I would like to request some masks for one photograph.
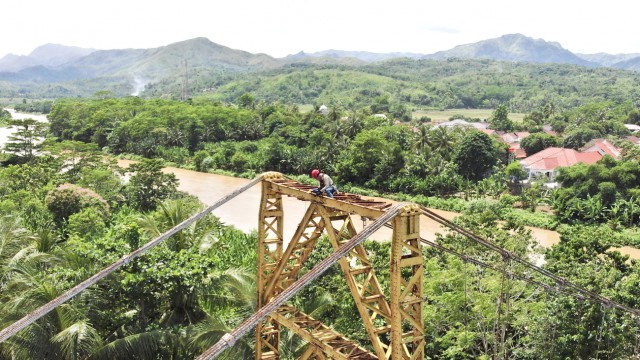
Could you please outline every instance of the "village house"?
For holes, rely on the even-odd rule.
[[[489,123],[479,122],[468,122],[462,119],[454,119],[454,120],[443,122],[438,123],[433,126],[433,128],[444,127],[452,128],[457,127],[463,127],[474,128],[480,130],[487,129]]]
[[[581,150],[583,152],[597,152],[604,156],[604,155],[608,155],[616,159],[620,159],[621,154],[620,150],[616,147],[609,141],[605,139],[594,139],[587,143]]]
[[[640,126],[635,124],[624,124],[624,125],[630,132],[635,134],[636,133],[639,131],[640,131]]]
[[[543,177],[547,178],[547,187],[556,187],[555,178],[560,167],[572,166],[578,163],[594,164],[604,156],[599,151],[579,152],[575,150],[555,147],[550,147],[519,161],[522,167],[528,173],[528,178],[524,182],[526,183],[535,178]]]
[[[530,133],[525,131],[523,132],[512,132],[504,133],[499,135],[499,140],[509,145],[509,149],[508,150],[513,159],[519,160],[526,158],[526,152],[521,148],[520,141],[530,135]]]
[[[572,166],[579,163],[594,164],[604,156],[608,155],[615,159],[619,159],[621,155],[620,149],[614,146],[609,140],[603,139],[594,139],[589,142],[579,151],[571,149],[552,147],[543,150],[519,161],[523,169],[527,172],[528,178],[523,182],[526,183],[533,179],[543,177],[547,178],[547,187],[556,187],[559,185],[555,182],[555,178],[558,173],[560,167]]]

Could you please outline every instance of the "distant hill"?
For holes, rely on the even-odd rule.
[[[59,82],[70,81],[87,78],[86,74],[79,72],[75,68],[65,69],[53,69],[40,65],[29,67],[16,72],[0,72],[0,80],[22,83],[41,84],[49,84]]]
[[[603,66],[615,66],[615,64],[622,62],[627,61],[634,58],[640,57],[640,53],[630,54],[617,54],[613,55],[605,53],[598,53],[594,54],[575,54],[581,58],[591,62],[597,63]]]
[[[46,44],[36,48],[27,56],[37,61],[39,65],[47,66],[49,67],[61,65],[86,56],[96,51],[96,49],[92,49],[61,45],[57,44]]]
[[[17,97],[27,95],[34,97],[88,96],[99,90],[108,90],[119,96],[133,94],[141,94],[145,96],[174,97],[179,96],[185,83],[189,85],[189,93],[211,92],[245,74],[283,70],[289,72],[310,67],[346,68],[352,69],[400,59],[417,60],[439,60],[456,58],[461,59],[518,63],[548,63],[592,67],[613,67],[640,72],[640,54],[573,54],[557,43],[528,37],[520,34],[511,34],[496,38],[459,46],[432,54],[402,53],[376,53],[361,51],[327,50],[313,53],[300,52],[283,58],[274,58],[265,54],[255,54],[217,44],[206,38],[200,37],[150,49],[127,49],[99,50],[48,44],[38,47],[28,56],[8,55],[0,59],[0,97]],[[307,93],[313,96],[317,89],[308,90],[301,86],[297,95]],[[410,81],[416,80],[410,76],[403,80]]]
[[[519,34],[509,34],[498,38],[490,39],[470,44],[456,46],[452,49],[424,56],[425,59],[443,59],[452,58],[475,59],[489,59],[501,61],[511,61],[537,63],[548,63],[571,64],[585,66],[598,66],[598,64],[579,57],[564,48],[559,44],[554,42],[548,42],[541,39],[535,39]]]
[[[20,55],[8,54],[0,59],[0,72],[16,72],[29,67],[37,66],[39,65],[36,59],[34,59],[28,56]]]
[[[184,72],[185,66],[189,68],[208,67],[221,67],[234,71],[243,71],[278,67],[280,63],[275,59],[265,54],[252,54],[248,52],[232,49],[212,42],[205,38],[196,38],[161,47],[149,49],[128,49],[96,51],[87,56],[66,64],[66,66],[80,69],[95,76],[137,74],[141,76],[158,78],[163,75]]]
[[[325,57],[337,59],[344,58],[349,58],[358,59],[365,62],[372,62],[381,61],[394,58],[404,58],[404,57],[416,59],[423,57],[425,54],[405,53],[398,52],[388,53],[377,53],[362,51],[353,51],[331,50],[325,50],[320,52],[308,53],[301,52],[297,54],[287,56],[285,59],[295,58],[300,59],[304,59],[321,57]]]
[[[124,49],[91,51],[84,56],[73,55],[64,48],[61,56],[65,54],[72,60],[59,64],[61,57],[57,57],[46,47],[37,49],[36,54],[43,55],[43,60],[34,62],[49,62],[49,66],[39,65],[24,67],[13,66],[17,70],[0,72],[0,80],[9,81],[24,89],[28,88],[36,92],[42,91],[31,87],[47,83],[52,84],[80,80],[95,79],[94,84],[88,87],[86,82],[79,84],[60,84],[60,93],[67,97],[69,91],[74,92],[83,89],[93,91],[95,86],[102,83],[104,87],[118,95],[125,95],[139,92],[140,88],[150,82],[159,82],[165,79],[175,79],[169,82],[181,81],[185,74],[202,74],[206,77],[223,74],[234,74],[248,71],[268,69],[279,67],[284,62],[264,54],[254,54],[244,51],[232,49],[212,42],[205,38],[197,38],[150,49]],[[22,59],[24,64],[33,59]],[[84,92],[75,95],[91,95]],[[13,93],[8,96],[17,96]]]
[[[368,61],[345,53],[340,55],[330,54],[325,55],[320,53],[306,53],[302,51],[301,52],[278,59],[285,65],[290,64],[304,64],[327,65],[329,64],[334,65],[362,65],[367,63]]]
[[[627,60],[618,62],[612,65],[612,67],[613,67],[626,70],[630,70],[640,72],[640,56],[636,57],[634,57]]]
[[[46,44],[36,48],[27,56],[21,56],[9,54],[0,59],[0,72],[17,72],[27,68],[36,66],[55,67],[83,57],[97,50],[54,44]]]

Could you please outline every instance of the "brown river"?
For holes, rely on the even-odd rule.
[[[174,173],[180,182],[179,189],[197,197],[206,205],[210,205],[223,196],[250,181],[245,179],[186,170],[172,167],[167,167],[165,171]],[[212,212],[227,225],[231,225],[244,232],[249,232],[257,230],[261,191],[259,183],[232,200]],[[291,197],[284,197],[284,229],[285,240],[290,239],[307,208],[308,204]],[[533,237],[544,247],[550,247],[559,242],[559,234],[554,231],[530,227]],[[442,226],[429,218],[421,217],[421,236],[428,240],[435,240],[436,234],[444,232]],[[385,241],[391,239],[391,230],[383,227],[370,237],[374,240]],[[626,254],[635,259],[640,259],[640,249],[626,246],[618,249],[622,254]],[[40,121],[47,121],[46,117],[42,115],[27,114],[17,113],[11,109],[7,109],[12,113],[12,117],[17,119],[30,117]],[[441,216],[450,220],[459,215],[452,212],[430,209]],[[3,145],[12,129],[0,128],[0,145]],[[353,221],[357,230],[361,231],[364,225],[361,219],[355,217]],[[120,160],[120,166],[128,166],[132,161]],[[394,202],[386,199],[380,199],[389,202]]]
[[[164,171],[174,173],[180,182],[179,189],[197,197],[206,205],[211,205],[217,200],[250,181],[246,179],[199,172],[172,167],[167,167]],[[261,192],[260,184],[254,186],[212,212],[219,217],[224,224],[230,225],[244,232],[249,232],[257,230]],[[308,203],[289,197],[285,196],[283,200],[284,212],[284,230],[285,242],[292,237],[299,222],[308,207]],[[539,244],[544,247],[550,247],[560,241],[559,234],[554,231],[532,227],[528,227]],[[433,241],[438,233],[444,233],[442,226],[434,221],[425,217],[421,217],[421,237]],[[386,241],[391,238],[391,229],[383,228],[372,235],[371,240]],[[622,254],[626,254],[635,259],[640,259],[640,250],[626,246],[618,249]],[[460,214],[431,208],[435,213],[450,220]],[[352,219],[357,230],[361,231],[364,225],[360,217]],[[126,167],[132,162],[125,160],[119,160],[119,165]],[[387,202],[394,202],[390,200],[381,199]]]

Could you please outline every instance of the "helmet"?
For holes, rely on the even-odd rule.
[[[317,169],[313,169],[311,172],[311,177],[315,178],[319,175],[320,171]]]

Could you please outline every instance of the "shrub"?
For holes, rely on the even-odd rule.
[[[59,225],[68,220],[70,216],[79,212],[84,209],[91,208],[95,210],[100,215],[105,222],[109,216],[109,204],[99,195],[91,190],[67,183],[59,186],[48,193],[45,199],[45,204],[48,210],[53,214],[55,222]]]
[[[106,228],[105,222],[101,215],[92,208],[85,208],[74,214],[69,217],[67,228],[69,234],[77,235],[77,236],[85,238],[92,238],[101,236],[104,232]]]

